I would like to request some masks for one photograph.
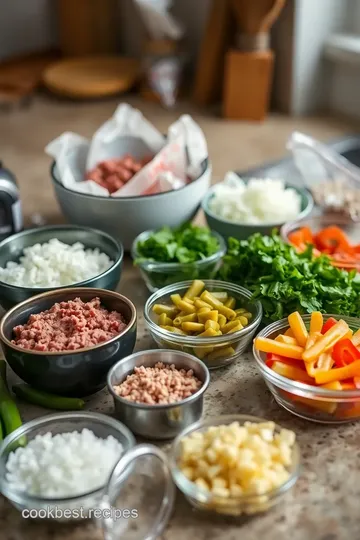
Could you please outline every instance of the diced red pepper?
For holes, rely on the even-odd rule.
[[[333,349],[332,356],[334,360],[337,367],[343,367],[350,364],[355,361],[360,359],[360,352],[355,346],[350,339],[342,339],[335,344]]]
[[[275,362],[280,362],[287,365],[299,367],[303,369],[302,365],[296,360],[276,354],[272,353],[267,353],[266,360],[266,365],[271,368]]]
[[[324,324],[322,328],[321,333],[324,334],[337,323],[336,319],[332,317],[330,317]]]

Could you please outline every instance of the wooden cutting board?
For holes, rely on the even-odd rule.
[[[0,63],[0,105],[15,105],[32,94],[41,83],[43,71],[46,67],[59,57],[57,52],[49,51],[16,58]]]
[[[136,59],[117,56],[95,56],[93,57],[88,57],[64,60],[50,66],[43,74],[43,81],[45,85],[50,91],[63,96],[76,99],[84,99],[104,97],[124,92],[130,89],[136,81],[140,73],[140,62]]]

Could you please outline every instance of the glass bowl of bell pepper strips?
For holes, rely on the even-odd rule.
[[[286,318],[271,324],[261,331],[254,340],[253,353],[259,370],[277,403],[293,414],[308,420],[323,423],[343,423],[360,419],[360,319],[335,315],[323,315],[319,312],[301,316],[297,311]]]
[[[332,213],[316,216],[300,221],[288,223],[283,226],[281,230],[282,239],[286,242],[291,244],[300,251],[304,251],[309,243],[314,246],[314,255],[326,254],[331,258],[334,266],[347,270],[356,270],[360,273],[360,226],[349,219]]]

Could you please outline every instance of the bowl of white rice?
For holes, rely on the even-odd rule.
[[[264,178],[253,178],[243,180],[234,173],[228,173],[223,182],[217,184],[210,189],[202,202],[202,207],[209,227],[217,232],[226,239],[232,237],[243,240],[255,233],[266,235],[271,234],[273,229],[280,229],[282,225],[290,221],[302,219],[306,217],[312,212],[314,204],[313,199],[309,191],[294,185],[289,184],[280,179]]]
[[[6,239],[0,243],[0,303],[4,308],[8,308],[33,296],[44,292],[67,287],[91,287],[111,290],[115,290],[120,280],[123,257],[123,248],[121,244],[106,233],[92,228],[70,225],[54,225],[22,231]]]
[[[55,519],[62,521],[96,516],[90,514],[100,507],[110,475],[121,457],[135,446],[135,438],[127,427],[117,420],[103,414],[88,412],[70,412],[53,414],[30,421],[11,433],[3,442],[0,448],[0,491],[17,509],[24,512],[23,516],[28,518]]]

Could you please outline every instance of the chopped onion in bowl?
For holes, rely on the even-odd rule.
[[[234,223],[255,224],[262,224],[281,223],[292,220],[297,218],[301,211],[301,198],[294,188],[287,188],[282,180],[276,179],[259,179],[255,178],[251,179],[246,183],[234,173],[228,173],[223,182],[214,187],[214,195],[209,202],[209,209],[218,217]]]

